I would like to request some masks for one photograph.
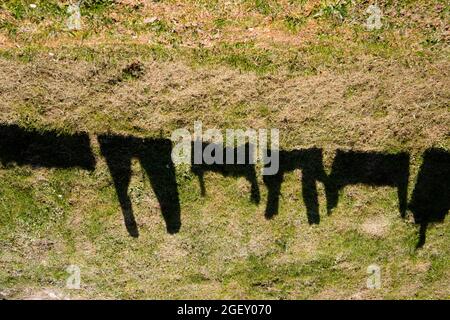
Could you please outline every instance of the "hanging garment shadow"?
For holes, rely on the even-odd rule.
[[[78,168],[93,171],[96,163],[95,158],[91,150],[89,136],[85,133],[79,133],[71,135],[67,134],[61,134],[55,131],[44,131],[28,130],[15,125],[10,125],[0,124],[0,162],[4,165],[15,163],[20,166],[25,165],[30,165],[35,167],[58,168]]]
[[[132,205],[128,192],[131,176],[131,162],[132,158],[137,158],[149,178],[150,183],[159,203],[164,220],[165,220],[167,232],[171,234],[176,233],[180,230],[181,225],[180,216],[180,204],[174,165],[171,158],[172,145],[170,140],[164,139],[144,139],[125,136],[108,135],[102,135],[98,137],[102,154],[105,158],[114,183],[124,218],[125,225],[129,234],[133,237],[138,237],[139,233],[133,212]]]
[[[206,148],[217,148],[222,155],[223,163],[221,164],[214,163],[210,164],[205,163],[203,156],[195,164],[195,142],[192,143],[191,168],[192,173],[198,177],[202,196],[206,196],[206,190],[204,176],[206,172],[214,172],[219,173],[225,177],[243,177],[251,184],[251,191],[250,198],[251,202],[258,204],[260,201],[260,193],[258,185],[255,165],[253,160],[255,159],[253,149],[249,143],[235,148],[229,147],[224,148],[220,145],[212,143],[201,143],[202,156],[205,149]],[[229,164],[225,163],[227,153],[229,155],[234,154],[234,164]],[[237,164],[238,155],[246,155],[241,160],[241,162]],[[212,156],[216,155],[213,150]]]
[[[332,170],[329,176],[326,186],[327,208],[329,213],[338,205],[339,191],[348,185],[363,184],[373,186],[391,186],[397,188],[399,204],[399,210],[402,217],[405,217],[407,205],[407,197],[409,173],[409,153],[403,153],[389,154],[374,152],[367,152],[347,151],[337,150],[332,166]]]
[[[264,175],[263,180],[268,190],[268,197],[265,214],[266,218],[269,219],[278,214],[281,185],[283,181],[285,173],[299,169],[303,172],[301,181],[302,187],[302,197],[306,207],[308,224],[320,224],[319,206],[317,186],[317,182],[321,182],[325,184],[327,180],[327,176],[323,164],[323,157],[322,150],[317,148],[310,149],[303,149],[288,151],[279,151],[279,171],[274,175]]]
[[[425,151],[423,155],[423,160],[412,195],[411,200],[408,206],[409,210],[413,213],[415,223],[420,225],[420,234],[417,246],[419,248],[425,244],[426,238],[426,232],[428,224],[434,222],[443,222],[450,209],[450,153],[442,149],[433,148]]]

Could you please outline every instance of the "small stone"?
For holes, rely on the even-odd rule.
[[[32,4],[29,5],[30,8],[33,9],[37,8],[37,5],[32,3]]]

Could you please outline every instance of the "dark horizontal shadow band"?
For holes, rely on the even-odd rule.
[[[279,151],[279,169],[276,174],[263,176],[263,182],[268,191],[265,215],[269,220],[278,214],[281,188],[285,174],[298,169],[302,171],[301,181],[303,201],[305,205],[308,222],[312,224],[320,223],[318,192],[317,186],[320,182],[325,188],[327,212],[331,213],[338,204],[340,191],[349,185],[389,186],[397,189],[400,216],[405,217],[407,207],[413,214],[414,220],[420,227],[419,247],[425,243],[426,231],[429,222],[443,222],[450,208],[450,153],[442,149],[432,148],[426,150],[423,155],[423,159],[409,205],[407,201],[410,157],[407,152],[391,153],[337,150],[332,165],[330,175],[325,172],[322,149],[316,148]],[[98,135],[100,150],[109,168],[124,218],[125,225],[130,235],[136,238],[139,234],[128,192],[131,176],[131,159],[137,159],[146,173],[160,206],[162,215],[169,233],[177,233],[181,227],[181,211],[175,169],[171,156],[173,143],[167,139],[146,139],[129,136],[111,135]],[[0,162],[5,166],[15,164],[20,166],[29,165],[35,167],[94,170],[96,165],[96,160],[91,148],[89,135],[85,133],[65,134],[54,131],[41,131],[25,129],[16,125],[0,124]],[[199,178],[201,195],[207,194],[204,177],[207,172],[215,172],[224,176],[245,178],[251,186],[250,200],[258,205],[261,199],[255,164],[252,160],[251,145],[247,144],[236,148],[222,147],[202,142],[200,151],[213,150],[222,154],[233,154],[235,160],[239,151],[244,151],[246,156],[243,164],[218,164],[194,163],[194,154],[191,155],[191,172]]]

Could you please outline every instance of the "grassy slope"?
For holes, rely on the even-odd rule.
[[[140,5],[138,0],[113,4],[87,0],[83,10],[85,30],[73,33],[64,30],[65,2],[36,0],[37,10],[27,7],[31,1],[5,0],[0,6],[0,121],[30,127],[71,132],[83,130],[93,135],[106,132],[169,137],[172,129],[185,126],[192,129],[193,121],[202,119],[207,127],[276,127],[281,129],[281,146],[285,149],[314,146],[323,148],[328,167],[337,148],[384,151],[406,151],[412,153],[410,182],[413,187],[424,149],[435,146],[449,150],[448,11],[444,1],[387,1],[382,3],[384,29],[370,32],[363,28],[368,1],[340,1],[336,6],[330,1],[236,1],[226,4],[208,1],[159,1]],[[271,221],[264,218],[266,192],[260,176],[261,205],[249,203],[249,186],[245,180],[210,174],[206,177],[207,196],[201,198],[198,181],[185,166],[176,168],[182,209],[182,229],[177,235],[168,235],[155,196],[138,163],[134,163],[130,191],[141,236],[133,240],[125,229],[111,178],[101,156],[93,173],[75,170],[39,169],[12,166],[0,172],[0,292],[9,297],[46,296],[44,288],[70,297],[181,298],[449,298],[450,225],[447,220],[430,228],[425,248],[414,251],[418,228],[408,219],[400,219],[395,189],[347,186],[333,215],[326,216],[324,190],[320,186],[321,225],[309,226],[301,197],[300,172],[288,173],[282,188],[279,215]],[[68,264],[80,265],[82,274],[82,291],[64,290]],[[374,263],[382,267],[382,289],[366,290],[366,267]],[[126,66],[138,61],[143,72],[129,73]],[[143,23],[145,17],[159,18],[150,24]],[[93,138],[94,151],[99,155],[99,147]]]

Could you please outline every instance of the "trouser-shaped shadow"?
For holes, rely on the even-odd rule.
[[[320,221],[317,182],[326,183],[326,173],[323,164],[323,157],[322,150],[317,148],[305,149],[287,151],[279,151],[279,168],[278,173],[271,175],[264,175],[263,180],[268,190],[268,197],[265,215],[268,220],[278,213],[280,192],[285,173],[298,169],[302,170],[302,177],[301,181],[302,187],[302,196],[306,207],[308,220],[309,224],[318,224]]]
[[[450,208],[450,153],[442,149],[437,149],[433,148],[425,151],[413,193],[408,207],[413,213],[415,223],[420,224],[420,235],[417,247],[421,247],[425,244],[426,238],[426,232],[428,224],[432,222],[440,222],[444,221],[445,217],[448,213]]]
[[[174,166],[171,157],[172,146],[170,140],[164,139],[144,139],[122,136],[109,136],[103,135],[98,137],[102,154],[105,158],[112,177],[123,214],[126,227],[130,235],[137,238],[139,234],[133,211],[131,202],[128,192],[131,176],[131,160],[136,157],[148,176],[153,190],[159,203],[164,220],[165,220],[167,231],[172,234],[178,232],[181,226],[180,215],[180,204]]]
[[[250,200],[255,203],[260,203],[260,194],[257,180],[253,148],[249,143],[235,148],[231,147],[225,147],[212,143],[202,143],[201,152],[202,155],[206,148],[211,148],[212,151],[207,153],[215,157],[222,158],[222,163],[217,163],[207,164],[203,157],[198,157],[200,163],[195,163],[195,152],[200,152],[195,148],[195,144],[193,143],[192,148],[191,169],[194,174],[198,176],[201,190],[202,197],[206,195],[206,189],[204,179],[205,172],[214,172],[219,173],[225,177],[244,177],[251,184],[251,191]],[[234,161],[228,161],[231,163],[226,163],[227,155],[229,160],[232,153]],[[218,151],[220,155],[215,154]],[[238,158],[241,161],[238,163]]]
[[[403,218],[405,216],[407,204],[407,196],[409,173],[409,153],[403,153],[389,154],[373,152],[366,152],[346,151],[338,150],[332,165],[332,170],[329,177],[326,189],[327,201],[327,208],[329,212],[338,205],[339,190],[348,185],[359,184],[364,184],[374,186],[392,186],[397,188],[399,203],[399,210]]]
[[[72,168],[77,167],[86,170],[95,170],[95,158],[91,150],[89,137],[86,133],[68,134],[62,134],[55,131],[40,131],[24,129],[16,125],[6,125],[2,124],[0,127],[0,160],[3,165],[14,163],[18,165],[29,165],[37,167],[58,168]]]

